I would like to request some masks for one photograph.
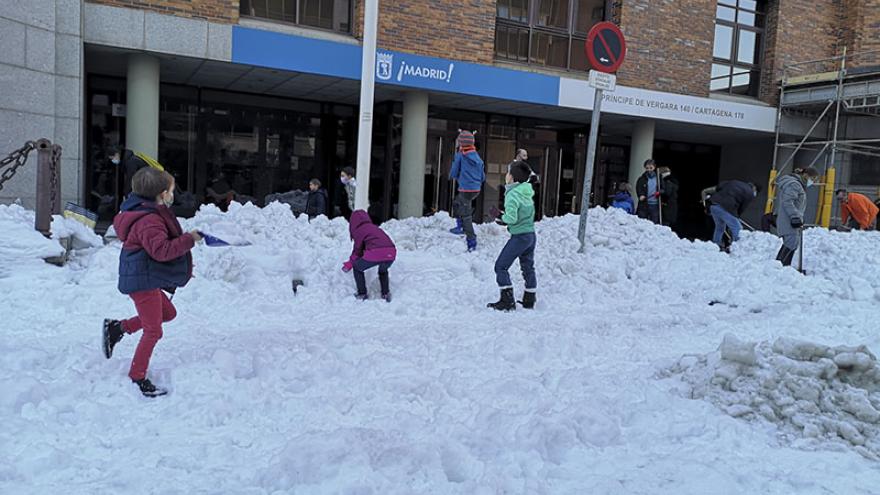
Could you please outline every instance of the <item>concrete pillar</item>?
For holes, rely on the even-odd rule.
[[[160,68],[159,58],[144,54],[134,54],[129,57],[127,77],[126,128],[125,148],[138,151],[158,159],[159,112]]]
[[[635,125],[633,129],[630,149],[629,182],[634,187],[640,175],[644,174],[644,162],[648,159],[652,158],[655,132],[655,121],[651,120],[640,120]]]
[[[402,131],[401,167],[400,174],[398,218],[419,217],[423,215],[427,133],[428,117],[428,94],[421,92],[407,92],[404,98]]]

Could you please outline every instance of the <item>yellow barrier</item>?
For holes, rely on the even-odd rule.
[[[819,206],[817,209],[817,215],[816,224],[826,228],[830,228],[831,215],[834,197],[834,193],[836,177],[836,169],[829,166],[823,179],[822,185],[819,196]]]
[[[773,212],[773,201],[775,197],[775,184],[777,176],[777,170],[771,169],[768,183],[767,194],[767,199],[764,212],[765,214],[769,214]]]

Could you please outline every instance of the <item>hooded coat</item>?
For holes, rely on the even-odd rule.
[[[352,214],[349,224],[350,235],[353,242],[353,247],[350,259],[351,264],[360,259],[372,262],[387,262],[396,260],[396,247],[388,235],[380,228],[373,224],[367,212],[363,210],[356,210]]]
[[[778,178],[776,182],[776,192],[775,205],[777,216],[777,233],[783,237],[797,233],[797,229],[791,226],[791,222],[795,220],[803,221],[806,208],[806,184],[800,176],[793,174],[787,174]]]
[[[196,242],[191,235],[183,232],[182,228],[170,208],[151,200],[132,194],[123,202],[120,213],[115,216],[113,225],[118,237],[124,243],[120,255],[118,289],[124,294],[156,289],[164,289],[182,287],[186,285],[192,276],[192,261],[191,250]]]

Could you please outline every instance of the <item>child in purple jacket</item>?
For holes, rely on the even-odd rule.
[[[396,247],[388,235],[377,226],[373,225],[367,212],[363,210],[357,210],[352,213],[349,224],[350,234],[353,244],[352,253],[349,260],[343,264],[343,272],[353,271],[357,289],[356,297],[361,300],[367,299],[367,292],[364,272],[370,268],[378,266],[380,284],[383,299],[390,303],[391,299],[388,270],[396,258]]]

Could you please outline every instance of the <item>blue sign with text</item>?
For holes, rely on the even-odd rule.
[[[560,78],[547,75],[384,50],[377,50],[375,74],[377,83],[547,105],[558,106]],[[360,45],[316,39],[249,28],[233,26],[232,61],[238,63],[356,80],[360,79],[362,50]]]

